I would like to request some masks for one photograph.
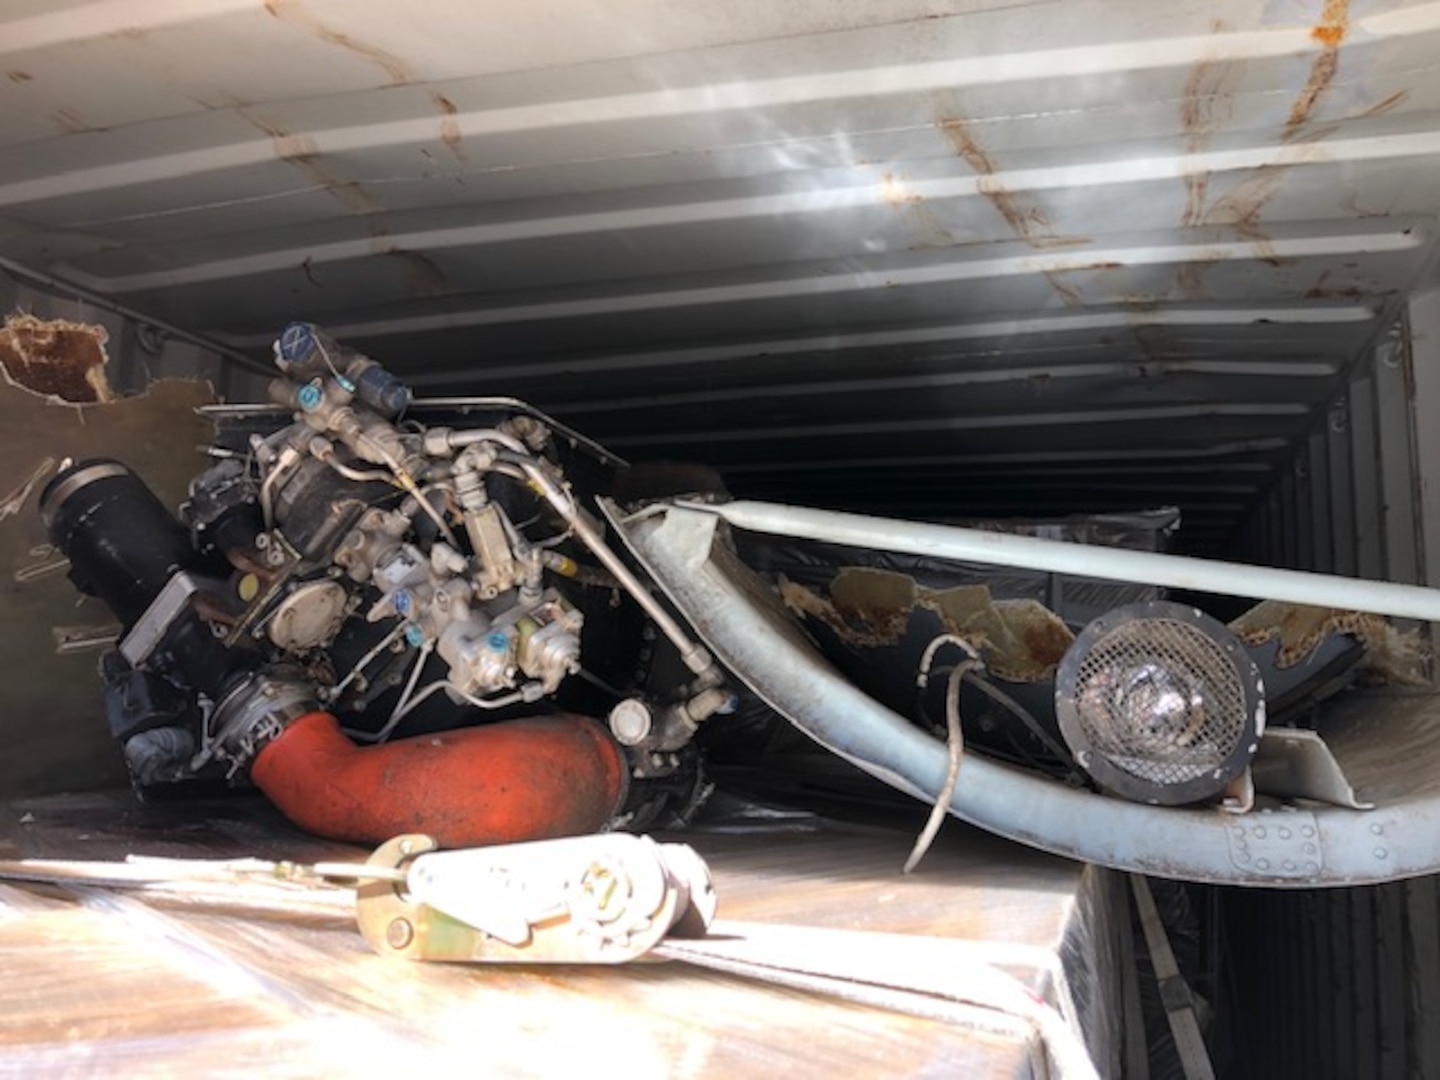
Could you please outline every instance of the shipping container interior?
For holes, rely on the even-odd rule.
[[[187,4],[11,0],[0,15],[0,310],[105,327],[111,386],[139,396],[161,379],[203,379],[223,401],[263,401],[273,338],[291,320],[308,320],[383,362],[424,396],[511,395],[528,401],[629,459],[713,465],[736,497],[932,522],[1180,508],[1175,552],[1434,587],[1440,580],[1440,3],[1399,0],[1174,1],[859,0],[847,4],[634,0],[436,1],[405,10],[379,0],[200,0]],[[1440,888],[1425,876],[1390,886],[1284,894],[1198,887],[1186,894],[1197,939],[1192,977],[1217,999],[1231,1075],[1422,1076],[1440,1069]],[[65,739],[0,768],[10,798],[124,785],[124,770],[93,717],[64,718]],[[1429,684],[1379,692],[1361,711],[1426,735],[1440,714]],[[1369,735],[1376,777],[1393,768],[1379,723]],[[0,719],[0,744],[30,722],[12,711]],[[5,630],[9,664],[25,663],[14,624]],[[1437,772],[1413,760],[1418,785]]]

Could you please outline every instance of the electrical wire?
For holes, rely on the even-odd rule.
[[[901,871],[906,874],[913,872],[932,844],[947,813],[957,787],[963,750],[963,737],[960,720],[959,701],[960,684],[965,675],[983,666],[980,658],[968,642],[954,634],[941,634],[931,641],[922,655],[916,681],[922,691],[928,684],[931,664],[938,650],[948,643],[962,650],[966,658],[951,669],[946,687],[946,713],[948,762],[946,776],[926,823]]]
[[[1068,763],[1072,760],[1069,755],[1044,728],[1038,719],[1016,699],[991,683],[972,672],[965,676],[965,681],[1014,714],[1045,747],[1047,751],[1062,763]]]
[[[336,701],[340,695],[374,658],[389,647],[404,632],[405,624],[401,622],[373,648],[365,654],[361,658],[338,684],[328,691],[327,701]]]
[[[414,691],[424,667],[434,647],[433,641],[427,640],[420,647],[409,678],[388,720],[374,735],[370,741],[378,743],[385,741],[407,712],[406,705]]]
[[[323,343],[321,336],[317,334],[311,334],[312,339],[315,345],[331,374],[343,389],[353,389],[353,384],[338,371]]]
[[[1083,786],[1086,782],[1084,776],[1074,768],[1073,758],[1050,734],[1034,714],[1016,699],[973,670],[966,674],[963,681],[983,693],[1016,717],[1044,748],[1047,753],[1065,769],[1065,782]],[[1004,732],[1014,753],[1008,754],[993,746],[986,746],[986,753],[1001,760],[1031,768],[1052,771],[1051,766],[1023,748],[1009,727],[1004,727]],[[923,699],[923,684],[917,694],[916,706],[921,718],[929,722]],[[931,674],[947,673],[953,669],[947,666],[934,669]]]
[[[619,699],[624,699],[627,695],[586,668],[582,667],[576,673],[581,679]]]
[[[957,787],[963,750],[963,737],[960,724],[959,703],[959,686],[966,672],[979,661],[967,660],[955,666],[948,679],[946,697],[947,747],[948,757],[946,778],[938,794],[926,823],[902,869],[906,875],[913,872],[932,844],[947,813]]]
[[[373,742],[383,741],[401,721],[437,692],[448,689],[474,707],[489,710],[499,709],[525,701],[525,694],[520,690],[499,698],[484,699],[468,694],[456,687],[447,679],[440,679],[433,682],[424,687],[406,704],[404,708],[393,714],[382,729],[373,735],[364,735],[365,740]]]

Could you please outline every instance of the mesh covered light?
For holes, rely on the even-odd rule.
[[[1077,763],[1103,788],[1130,799],[1159,805],[1179,805],[1203,800],[1220,793],[1250,764],[1265,725],[1265,700],[1259,671],[1238,639],[1224,625],[1195,608],[1159,601],[1127,605],[1090,622],[1065,654],[1056,674],[1056,709],[1061,732]]]

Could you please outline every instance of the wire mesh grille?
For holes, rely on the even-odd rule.
[[[1236,749],[1246,730],[1247,709],[1243,685],[1221,644],[1195,626],[1172,618],[1150,618],[1121,624],[1099,638],[1080,664],[1075,684],[1075,710],[1086,742],[1115,767],[1155,785],[1169,786],[1187,782],[1219,769]]]

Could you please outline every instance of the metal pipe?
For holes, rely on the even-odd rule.
[[[750,501],[739,501],[720,505],[684,502],[675,505],[718,516],[738,529],[880,550],[1242,597],[1255,598],[1428,621],[1440,621],[1440,590],[1197,558],[1047,540],[965,528],[903,521]]]
[[[640,605],[666,637],[675,645],[687,667],[698,676],[712,669],[713,659],[705,648],[693,640],[611,549],[581,512],[567,492],[562,489],[539,467],[524,460],[516,460],[529,479],[571,527],[575,534]]]
[[[495,429],[475,429],[450,432],[446,438],[447,445],[454,451],[479,443],[492,442],[517,454],[528,456],[530,452],[526,446],[517,439]]]

